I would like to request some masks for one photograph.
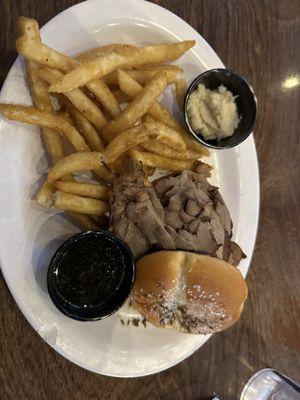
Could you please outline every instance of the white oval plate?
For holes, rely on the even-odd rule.
[[[32,326],[44,340],[63,356],[82,367],[100,374],[121,377],[135,377],[155,373],[170,367],[185,359],[206,342],[210,336],[180,334],[170,330],[157,329],[148,325],[147,328],[121,325],[119,316],[128,314],[126,309],[104,321],[83,323],[72,320],[59,313],[48,296],[46,285],[46,272],[50,258],[61,241],[78,231],[63,214],[45,210],[37,206],[32,199],[41,179],[41,174],[47,171],[47,162],[37,128],[0,119],[0,222],[0,258],[3,275],[14,298],[23,313]],[[42,39],[44,43],[69,55],[94,46],[118,42],[141,44],[167,42],[194,38],[198,44],[179,60],[178,64],[184,68],[186,78],[190,81],[204,70],[223,66],[222,62],[201,36],[185,22],[170,12],[149,2],[138,0],[90,0],[68,9],[54,18],[42,28]],[[215,166],[213,182],[219,186],[230,210],[234,225],[234,239],[240,244],[247,256],[240,266],[242,273],[246,276],[253,250],[258,222],[259,200],[259,184],[257,158],[253,137],[251,135],[241,146],[230,150],[214,152],[210,160]],[[31,103],[25,80],[23,61],[19,56],[10,71],[1,92],[1,102]],[[164,99],[168,106],[176,111],[176,106],[169,93]]]

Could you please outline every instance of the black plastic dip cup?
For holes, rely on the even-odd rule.
[[[135,269],[134,258],[128,246],[117,236],[106,231],[99,230],[80,233],[71,237],[60,246],[54,255],[49,266],[47,278],[48,291],[53,302],[60,311],[69,317],[82,321],[100,320],[109,316],[115,312],[122,306],[129,295],[135,279]]]

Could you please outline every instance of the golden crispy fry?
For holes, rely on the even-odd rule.
[[[142,90],[143,90],[143,86],[134,79],[134,77],[129,74],[128,71],[122,70],[123,69],[119,69],[117,70],[118,82],[119,86],[122,92],[124,93],[132,100],[139,95]]]
[[[43,139],[47,150],[48,155],[49,154],[52,161],[52,164],[54,164],[62,158],[63,158],[64,154],[64,149],[62,140],[55,130],[48,128],[42,128],[43,135]]]
[[[155,154],[157,154],[166,157],[181,160],[196,160],[200,158],[199,153],[189,149],[183,152],[179,152],[171,148],[167,145],[164,143],[162,143],[157,140],[150,140],[141,144],[142,147],[146,150]]]
[[[118,54],[126,53],[129,51],[137,48],[137,46],[130,45],[126,44],[113,44],[104,46],[98,47],[96,47],[78,54],[75,58],[78,61],[83,63],[86,62],[92,61],[100,57],[108,54],[114,52]]]
[[[159,102],[155,102],[148,112],[150,116],[156,120],[164,123],[171,128],[179,132],[187,147],[191,150],[199,154],[199,158],[205,156],[209,156],[209,152],[207,148],[203,146],[193,138],[191,134],[187,132],[171,113],[163,106]]]
[[[39,25],[37,21],[34,19],[22,16],[18,18],[18,26],[19,32],[21,36],[26,35],[28,38],[39,41],[40,39]]]
[[[176,77],[177,73],[183,72],[181,68],[177,66],[173,65],[164,65],[160,67],[162,68],[157,69],[131,70],[126,70],[126,73],[142,85],[146,84],[160,69],[166,71],[169,77],[169,81],[173,81]],[[118,84],[118,71],[113,71],[113,72],[103,77],[103,81],[108,85],[114,85]]]
[[[56,115],[57,115],[64,118],[66,120],[72,125],[75,127],[76,127],[76,126],[73,119],[72,119],[70,115],[69,110],[62,110],[62,109],[58,111],[57,110]],[[60,103],[63,104],[63,102]]]
[[[174,117],[167,109],[157,102],[154,102],[152,106],[148,109],[148,114],[156,120],[159,121],[164,122],[165,124],[178,131],[180,131],[183,129],[176,119]],[[129,75],[127,71],[126,72],[122,70],[118,70],[119,85],[121,90],[131,99],[133,99],[137,97],[143,89],[143,87]]]
[[[53,194],[55,189],[53,185],[46,180],[44,182],[35,196],[35,199],[37,203],[44,207],[51,207],[53,204]],[[74,181],[74,178],[70,175],[68,175],[62,178],[65,181]]]
[[[27,59],[32,60],[47,67],[50,67],[58,70],[55,77],[51,75],[47,79],[47,73],[43,77],[50,85],[64,76],[58,71],[67,72],[81,64],[78,61],[74,60],[55,50],[37,41],[29,39],[25,37],[21,37],[17,39],[16,44],[17,50]],[[94,95],[97,99],[107,110],[111,117],[116,117],[120,112],[119,104],[106,84],[101,80],[96,80],[87,83],[87,87]],[[100,115],[95,119],[91,120],[98,129],[97,118],[99,119],[100,129],[102,129],[106,122],[104,117],[100,110],[97,111]],[[88,103],[94,114],[97,114],[96,107],[88,98],[84,103]],[[76,108],[80,107],[82,94],[76,102]],[[74,95],[76,100],[80,92],[76,92],[71,94],[73,99]],[[69,97],[71,101],[73,100]]]
[[[53,189],[54,189],[52,184],[46,181],[45,181],[37,193],[35,197],[36,202],[40,205],[48,208],[53,206]]]
[[[188,148],[197,152],[199,152],[199,157],[204,156],[208,156],[209,152],[206,148],[199,143],[188,133],[185,130],[176,119],[166,108],[156,101],[152,105],[148,110],[148,114],[156,120],[164,123],[170,127],[174,129],[180,133]],[[123,70],[118,70],[119,83],[120,87],[123,92],[132,99],[136,98],[142,90],[144,88]]]
[[[89,146],[92,151],[103,151],[104,149],[103,144],[97,132],[93,126],[85,116],[75,107],[73,105],[68,99],[64,99],[64,104],[66,104],[68,111],[75,122],[75,124]]]
[[[100,178],[100,183],[104,183],[102,182],[104,181],[109,183],[113,181],[114,175],[106,166],[103,166],[98,169],[93,169],[92,171],[94,175],[96,180],[99,180],[96,178]]]
[[[78,64],[76,61],[63,54],[56,51],[36,40],[33,40],[25,36],[20,36],[16,41],[16,47],[17,51],[27,59],[37,62],[39,64],[47,66],[53,68],[57,68],[64,72],[68,71]]]
[[[103,200],[108,200],[108,193],[109,189],[108,186],[74,181],[75,182],[61,181],[55,181],[54,184],[55,188],[63,192],[72,194],[80,196],[93,198]]]
[[[176,65],[168,64],[161,64],[157,65],[142,65],[134,66],[134,69],[140,71],[140,70],[155,71],[165,70],[165,69],[174,71],[178,73],[183,73],[183,69],[180,67]]]
[[[178,79],[175,81],[176,99],[178,106],[181,111],[183,111],[183,109],[184,101],[187,90],[187,84],[186,80],[182,78],[183,79]]]
[[[121,133],[109,143],[104,152],[105,161],[109,164],[115,161],[123,154],[133,147],[151,139],[155,139],[167,145],[180,151],[183,151],[187,148],[179,133],[161,123],[155,122],[153,123],[144,123],[138,126],[129,129]]]
[[[95,221],[94,219],[89,216],[84,214],[80,214],[72,212],[69,211],[68,213],[71,217],[73,219],[82,227],[86,229],[92,230],[101,228],[100,227],[100,224]]]
[[[48,175],[47,181],[51,183],[63,177],[80,171],[101,169],[102,163],[103,154],[99,152],[82,152],[80,153],[74,153],[67,156],[62,159],[56,164],[53,166]]]
[[[156,74],[149,82],[140,93],[116,119],[110,122],[108,126],[104,129],[103,134],[104,139],[108,142],[118,135],[120,133],[128,129],[135,124],[137,120],[143,116],[148,110],[156,99],[164,90],[167,84],[167,74],[163,71]]]
[[[113,52],[106,55],[102,57],[98,60],[82,64],[75,68],[65,75],[55,83],[50,86],[49,91],[51,92],[64,93],[83,86],[89,82],[101,77],[109,73],[125,63],[126,62],[126,58],[117,54]],[[131,57],[134,58],[133,54]]]
[[[101,216],[106,213],[109,209],[108,203],[101,200],[78,196],[58,191],[54,195],[54,207],[63,210],[65,210],[77,213],[90,215]]]
[[[148,111],[148,114],[156,120],[162,122],[178,131],[181,129],[181,126],[176,120],[170,112],[160,104],[158,102],[154,102]],[[143,89],[143,87],[137,82],[126,72],[122,70],[118,70],[119,84],[120,88],[130,99],[134,99],[140,94]]]
[[[175,130],[160,122],[153,122],[151,123],[145,123],[144,125],[150,129],[157,129],[158,133],[157,139],[158,141],[163,143],[175,150],[179,152],[183,152],[186,150],[186,146],[180,134]]]
[[[177,121],[171,113],[166,109],[158,103],[151,108],[151,113],[158,116],[157,121],[163,120],[163,118],[158,118],[161,116],[166,115],[165,121],[165,125],[166,125],[173,129],[180,134],[182,138],[186,145],[188,153],[186,154],[187,158],[180,158],[183,159],[198,159],[204,156],[209,156],[209,151],[190,136],[184,129]],[[147,114],[143,118],[144,122],[152,123],[156,121],[151,115]],[[177,157],[173,157],[169,156],[172,158],[179,158]],[[159,112],[156,115],[156,110]],[[170,116],[170,119],[167,117]],[[158,146],[155,147],[158,149]],[[156,105],[158,106],[156,109]]]
[[[130,102],[130,98],[125,93],[118,89],[119,90],[114,90],[113,92],[114,96],[117,100],[119,104],[127,103]]]
[[[91,99],[80,89],[76,89],[70,92],[64,94],[69,100],[89,121],[101,132],[103,128],[107,125],[107,121],[105,117],[101,111]],[[46,67],[43,67],[38,70],[39,77],[49,83],[54,82],[62,76],[64,75],[59,71],[55,69]]]
[[[124,154],[120,156],[116,161],[112,163],[108,166],[111,171],[115,174],[121,174],[123,170],[123,163],[125,159],[126,155],[127,154]]]
[[[205,147],[200,144],[197,140],[193,138],[191,134],[188,132],[179,124],[181,129],[177,128],[180,133],[186,145],[189,149],[199,153],[199,157],[207,156],[207,158],[210,154],[209,150]],[[169,121],[169,125],[172,123],[170,119]],[[172,119],[174,120],[175,119],[172,115]],[[178,123],[176,120],[175,121]]]
[[[139,149],[133,149],[129,151],[133,158],[142,162],[143,165],[147,166],[160,168],[165,170],[174,171],[182,171],[192,169],[194,161],[188,160],[180,160],[164,157],[159,155],[138,150]]]
[[[120,55],[115,52],[109,53],[94,60],[80,65],[75,68],[54,84],[50,86],[49,90],[52,92],[66,92],[85,85],[92,80],[96,79],[108,74],[116,69],[125,65],[157,64],[173,60],[179,57],[196,43],[193,41],[184,41],[179,43],[142,47],[125,51]]]
[[[18,38],[16,43],[17,49],[26,59],[34,61],[47,67],[51,67],[63,72],[68,72],[80,64],[79,62],[56,51],[39,42],[23,36],[23,37]],[[119,106],[117,101],[108,87],[100,80],[96,80],[87,84],[87,88],[92,92],[97,99],[107,110],[110,115],[114,118],[120,111]],[[55,81],[62,78],[63,74],[59,75],[57,73]],[[99,109],[100,119],[102,121],[104,117]],[[53,83],[53,78],[52,81],[48,83]],[[98,127],[97,124],[94,126]]]
[[[102,80],[106,83],[106,85],[112,86],[110,85],[118,85],[118,71],[116,70],[104,76],[103,76]],[[131,73],[134,72],[140,72],[138,71],[130,70]],[[139,80],[136,77],[133,79]],[[127,73],[130,73],[128,72],[130,71],[126,70]],[[129,75],[132,76],[131,74]]]
[[[25,60],[28,82],[32,98],[34,103],[37,108],[51,112],[53,112],[53,108],[46,83],[37,74],[38,65],[33,61]],[[49,128],[43,128],[42,130],[45,144],[53,163],[54,164],[64,156],[64,150],[61,138],[56,131]],[[33,19],[22,17],[20,17],[18,21],[20,34],[34,40],[40,41],[39,27],[37,21]],[[46,181],[42,186],[36,195],[36,199],[38,203],[47,207],[51,206],[53,203],[53,185]],[[86,215],[74,214],[71,216],[78,222],[86,228],[91,229],[96,229],[99,225],[94,222],[92,218]],[[91,124],[82,116],[82,117],[93,131],[95,131]],[[62,179],[70,180],[74,179],[70,176],[66,176]]]
[[[54,202],[53,193],[54,190],[53,185],[45,181],[41,188],[36,195],[35,199],[37,203],[44,207],[48,208],[53,206]],[[87,215],[80,214],[69,212],[67,213],[78,223],[83,227],[89,229],[95,229],[99,228],[99,224],[96,223],[92,218]]]
[[[112,118],[114,118],[118,115],[119,115],[121,111],[117,99],[116,99],[111,91],[105,83],[100,79],[87,83],[87,88],[93,93],[96,98],[104,107]]]
[[[153,123],[158,122],[152,117],[150,116],[152,115],[146,114],[145,114],[142,119],[143,122],[149,123]]]
[[[38,76],[36,71],[38,67],[33,61],[25,61],[27,74],[27,79],[31,95],[33,102],[36,107],[50,112],[53,111],[53,106],[48,92],[47,85]],[[48,128],[44,128],[42,131],[44,142],[53,164],[64,156],[64,151],[62,139],[56,132]],[[40,40],[39,26],[36,20],[23,17],[18,18],[19,33],[28,37],[36,40]]]
[[[152,176],[155,172],[156,168],[154,167],[147,166],[143,166],[143,170],[145,174],[145,176],[146,178]]]
[[[113,163],[121,156],[133,147],[137,146],[139,144],[152,138],[153,139],[157,138],[158,134],[156,127],[152,128],[146,128],[146,124],[141,124],[141,125],[131,128],[125,131],[120,134],[114,139],[109,143],[104,152],[104,157],[105,161],[109,164]]]
[[[0,104],[0,113],[10,120],[14,120],[44,127],[53,129],[61,134],[65,135],[70,142],[75,148],[78,151],[89,151],[89,148],[82,137],[76,129],[66,120],[64,118],[47,111],[41,110],[34,107],[9,104]]]
[[[36,107],[48,111],[53,111],[52,103],[48,92],[46,83],[38,77],[36,71],[38,67],[34,62],[25,60],[27,74],[27,78],[31,96]],[[64,156],[64,150],[62,140],[55,130],[47,128],[42,129],[44,141],[48,152],[54,165],[55,163]],[[18,25],[20,34],[35,40],[40,40],[40,35],[38,22],[34,19],[23,17],[18,18]],[[35,198],[37,203],[45,207],[51,207],[53,204],[53,185],[45,181],[37,193]]]

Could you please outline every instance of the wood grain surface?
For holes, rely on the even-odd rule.
[[[300,29],[300,0],[156,0],[155,3],[165,7],[185,20],[201,33],[221,57],[226,66],[248,77],[258,96],[259,114],[255,135],[260,166],[261,190],[261,206],[260,223],[255,251],[250,272],[247,278],[250,295],[241,321],[228,331],[216,335],[202,348],[185,361],[169,370],[149,377],[134,379],[117,379],[100,376],[86,371],[64,359],[53,351],[32,329],[20,312],[8,290],[1,275],[0,282],[0,399],[41,400],[133,399],[196,400],[208,398],[214,391],[220,394],[225,400],[238,399],[241,389],[249,377],[259,369],[270,366],[300,381],[299,282],[300,252],[300,112],[299,79],[300,53],[299,49]],[[21,15],[34,17],[43,25],[58,13],[78,2],[70,0],[0,0],[0,88],[16,55],[14,44],[17,32],[17,18]]]

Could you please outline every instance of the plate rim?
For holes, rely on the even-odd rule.
[[[212,335],[206,335],[205,340],[192,350],[168,365],[156,370],[144,373],[128,374],[119,374],[100,371],[96,368],[86,365],[71,355],[64,352],[61,347],[47,341],[45,337],[40,334],[38,325],[34,318],[27,309],[25,303],[18,299],[17,292],[14,287],[13,282],[9,277],[1,261],[1,253],[0,256],[0,267],[6,284],[15,302],[25,318],[34,330],[47,344],[61,356],[84,369],[104,376],[123,378],[132,378],[146,376],[164,371],[178,364],[189,357],[195,352],[205,345]],[[251,256],[249,256],[249,264],[245,276],[249,271],[256,242],[259,225],[260,205],[260,181],[257,151],[253,134],[252,132],[246,142],[251,145],[253,154],[252,154],[255,164],[255,169],[254,173],[257,179],[255,179],[256,185],[257,206],[256,213],[256,225],[255,234],[253,238],[253,247],[251,251]],[[131,0],[131,2],[135,2],[147,4],[151,8],[159,8],[171,18],[175,18],[178,22],[187,26],[193,31],[194,37],[209,49],[211,55],[215,57],[218,62],[214,67],[225,67],[218,55],[209,43],[205,40],[203,36],[199,33],[187,22],[169,10],[154,3],[143,0]],[[87,0],[69,7],[57,14],[40,28],[41,35],[48,25],[53,23],[55,19],[69,13],[73,8],[80,8],[87,3],[100,3],[106,0]],[[13,69],[18,62],[23,58],[18,55],[12,65],[5,79],[0,92],[0,101],[4,91],[9,83],[9,79]],[[121,0],[113,0],[115,4]]]

